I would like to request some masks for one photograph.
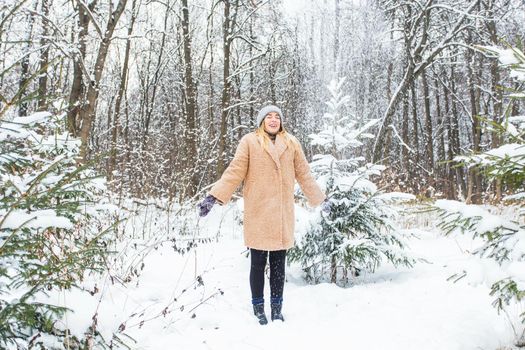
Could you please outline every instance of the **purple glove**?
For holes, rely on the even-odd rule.
[[[199,209],[199,216],[202,217],[207,216],[210,211],[215,203],[216,203],[216,199],[215,197],[211,195],[207,195],[203,201],[198,205]]]
[[[330,213],[332,209],[333,203],[329,201],[328,197],[327,200],[326,198],[322,204],[322,211],[326,213],[327,215],[330,214]]]

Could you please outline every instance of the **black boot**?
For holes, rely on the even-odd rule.
[[[282,304],[271,304],[271,319],[272,321],[279,320],[284,322],[284,318],[281,312],[282,312]]]
[[[269,322],[268,321],[265,314],[264,308],[264,304],[254,304],[253,307],[254,314],[257,318],[259,322],[259,324],[264,325],[265,325]]]

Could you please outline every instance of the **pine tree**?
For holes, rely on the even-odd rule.
[[[71,138],[62,126],[62,118],[43,111],[33,115],[0,122],[0,347],[30,348],[40,343],[42,334],[59,338],[66,338],[66,330],[57,328],[56,322],[68,309],[42,302],[44,295],[50,292],[78,287],[87,274],[105,269],[108,250],[110,228],[105,228],[96,220],[97,206],[104,183],[95,172],[86,166],[79,167],[75,161],[78,156],[80,143],[78,139]]]
[[[434,206],[440,216],[440,227],[448,234],[456,230],[482,238],[485,243],[472,254],[496,260],[509,275],[505,278],[492,281],[491,294],[496,297],[493,304],[499,311],[504,309],[511,304],[520,305],[525,299],[525,276],[522,272],[525,259],[525,225],[520,224],[520,218],[509,220],[499,216],[491,214],[480,207],[453,201],[437,201]],[[511,194],[504,199],[513,201],[523,207],[525,203],[525,116],[512,116],[508,115],[513,100],[520,99],[525,99],[525,90],[516,91],[510,95],[511,101],[507,109],[507,114],[501,124],[491,123],[491,127],[499,133],[504,145],[481,153],[455,157],[456,161],[481,170],[492,180],[499,180]],[[497,54],[502,65],[510,68],[512,76],[521,83],[525,83],[525,53],[518,48],[511,48],[504,50],[491,47],[486,50]],[[521,335],[517,335],[517,346],[525,346],[525,330],[522,326]],[[521,322],[525,324],[525,310],[521,314]],[[522,207],[518,214],[523,217],[525,213]],[[455,280],[459,280],[465,274],[459,274]]]
[[[397,233],[392,220],[395,212],[388,203],[392,197],[383,195],[369,179],[370,175],[379,174],[383,167],[368,164],[360,167],[364,159],[360,157],[352,157],[352,150],[362,145],[359,139],[374,136],[366,132],[370,127],[376,124],[379,120],[372,120],[359,127],[356,121],[348,117],[343,117],[341,112],[349,98],[341,93],[344,78],[337,81],[332,81],[328,88],[332,98],[327,103],[329,110],[323,117],[324,125],[319,133],[310,135],[313,143],[328,153],[313,156],[311,167],[318,180],[325,188],[332,207],[328,215],[321,212],[304,236],[289,253],[289,260],[300,262],[308,280],[316,283],[325,279],[329,276],[332,283],[347,282],[350,273],[356,274],[362,270],[373,272],[385,257],[395,265],[401,264],[411,266],[414,261],[402,253],[404,245],[402,239]]]

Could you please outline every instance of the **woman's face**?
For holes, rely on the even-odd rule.
[[[266,116],[264,120],[264,130],[271,134],[275,134],[279,132],[281,124],[280,115],[276,112],[271,112],[266,115]]]

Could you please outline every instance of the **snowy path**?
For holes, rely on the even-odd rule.
[[[199,249],[197,257],[197,271],[210,270],[202,274],[204,284],[200,291],[204,297],[219,287],[225,294],[213,298],[193,311],[195,318],[191,318],[187,308],[182,312],[177,311],[150,323],[141,329],[128,330],[144,349],[315,349],[324,348],[379,349],[447,349],[496,349],[512,342],[512,332],[504,315],[498,315],[492,307],[488,287],[481,283],[472,286],[466,281],[457,283],[447,282],[446,278],[462,269],[472,259],[461,251],[469,248],[467,238],[460,249],[459,238],[446,238],[419,230],[416,238],[410,240],[412,251],[428,260],[430,264],[420,263],[414,269],[395,270],[386,266],[372,276],[366,276],[351,287],[343,288],[328,284],[304,285],[298,267],[290,267],[287,272],[284,308],[285,323],[276,323],[265,326],[258,325],[251,313],[248,279],[249,259],[245,258],[241,239],[231,239],[207,245]],[[195,256],[191,254],[180,258],[167,248],[149,256],[141,282],[141,296],[147,290],[155,292],[147,298],[160,302],[168,300],[180,286],[174,284],[178,273],[171,273],[168,266],[181,266],[187,260],[186,271],[194,271]]]
[[[123,338],[134,349],[162,350],[167,349],[243,349],[304,349],[475,350],[504,350],[514,339],[512,327],[505,314],[498,315],[492,304],[489,286],[484,282],[486,274],[497,272],[497,267],[488,261],[467,254],[478,244],[465,236],[442,237],[439,233],[412,229],[408,243],[412,254],[428,261],[419,263],[412,269],[405,268],[397,270],[387,264],[373,274],[359,277],[351,286],[344,288],[329,284],[308,285],[303,282],[299,266],[288,266],[283,308],[284,322],[260,326],[252,314],[248,279],[249,263],[242,240],[241,228],[235,221],[235,212],[226,208],[214,212],[201,223],[200,234],[212,236],[219,232],[221,237],[217,242],[205,244],[184,255],[176,254],[168,243],[148,254],[137,285],[122,286],[117,283],[97,283],[101,292],[92,297],[88,294],[73,291],[55,301],[74,308],[76,312],[67,316],[66,326],[80,335],[91,325],[91,315],[97,312],[98,328],[107,340],[123,324],[125,334],[134,340]],[[469,276],[456,283],[447,281],[448,277],[464,270],[469,271]],[[307,212],[299,212],[297,230],[304,231]],[[203,285],[196,285],[194,276],[201,276]],[[270,295],[267,281],[265,295]]]

